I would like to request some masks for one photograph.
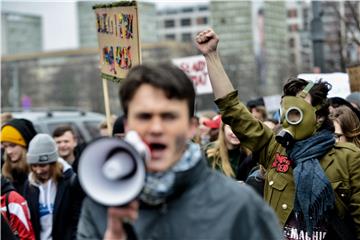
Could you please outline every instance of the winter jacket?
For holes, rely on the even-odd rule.
[[[252,189],[229,178],[216,171],[210,169],[204,159],[190,169],[186,171],[176,175],[174,190],[173,194],[163,204],[156,206],[149,206],[142,202],[140,204],[139,216],[134,226],[138,239],[168,239],[175,240],[192,239],[217,240],[238,239],[257,240],[261,239],[276,240],[281,239],[280,227],[273,212]],[[107,208],[88,198],[84,201],[79,223],[77,239],[102,239],[106,230]]]
[[[31,240],[35,239],[32,223],[30,219],[30,214],[27,202],[20,194],[15,191],[15,189],[9,181],[3,177],[1,177],[1,209],[2,217],[7,223],[12,231],[18,238]]]
[[[274,132],[259,121],[252,117],[248,110],[238,99],[236,90],[226,96],[215,101],[219,108],[224,123],[230,125],[233,131],[240,140],[243,145],[252,151],[257,153],[259,157],[259,163],[265,167],[267,172],[265,180],[264,195],[265,200],[273,207],[282,225],[284,225],[290,217],[293,211],[295,194],[295,185],[293,177],[293,169],[291,164],[287,172],[278,172],[273,166],[276,154],[279,154],[286,157],[285,149],[275,141]],[[320,164],[329,180],[336,194],[336,214],[340,219],[344,219],[350,215],[355,225],[357,238],[360,239],[360,150],[351,144],[345,143],[338,143],[327,153],[319,160]]]
[[[53,240],[66,240],[75,239],[76,235],[76,230],[81,208],[81,203],[82,199],[77,199],[77,193],[80,190],[76,178],[76,174],[71,169],[64,172],[57,184],[57,186],[53,213],[52,230],[51,236]],[[39,204],[39,198],[40,192],[39,188],[31,179],[31,173],[28,180],[25,185],[24,196],[28,201],[36,239],[40,240],[41,225],[40,221]]]
[[[245,181],[248,176],[250,172],[256,165],[257,164],[255,160],[253,162],[252,157],[252,155],[246,155],[245,151],[244,150],[240,148],[235,148],[237,149],[232,149],[227,151],[228,153],[229,161],[233,171],[234,171],[235,175],[234,179],[241,181]],[[204,146],[204,153],[208,161],[210,167],[215,160],[215,155],[211,155],[208,153],[209,149],[215,148],[215,144],[216,143],[212,142]],[[223,171],[220,166],[216,165],[215,169],[221,172],[223,172]]]

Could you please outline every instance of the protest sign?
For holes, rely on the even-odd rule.
[[[131,67],[140,63],[141,61],[138,21],[138,12],[137,3],[134,1],[124,1],[106,4],[95,5],[94,8],[96,16],[96,25],[100,55],[100,66],[103,79],[118,81],[125,78]]]
[[[173,59],[172,62],[183,71],[187,74],[187,75],[193,82],[196,89],[196,93],[199,94],[203,94],[212,93],[212,89],[209,77],[206,63],[205,58],[201,55],[197,55],[199,56],[194,56],[182,58]]]
[[[355,65],[354,66],[350,66],[347,68],[348,76],[349,74],[350,86],[351,92],[360,91],[360,65]]]
[[[326,81],[332,85],[332,89],[330,91],[328,95],[329,99],[331,97],[339,97],[346,98],[350,93],[349,77],[348,74],[344,73],[327,73],[315,74],[309,73],[311,74],[299,74],[298,77],[306,80],[315,82],[321,79],[322,81]]]

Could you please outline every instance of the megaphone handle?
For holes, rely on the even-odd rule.
[[[138,238],[135,232],[134,228],[131,223],[123,222],[123,227],[127,235],[127,240],[138,240]]]

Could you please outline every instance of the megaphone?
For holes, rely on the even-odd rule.
[[[88,196],[98,203],[107,206],[118,206],[127,204],[139,195],[144,185],[146,172],[145,169],[145,161],[150,155],[144,144],[136,132],[132,131],[127,134],[124,140],[113,138],[103,138],[95,141],[88,145],[83,152],[80,158],[78,172],[80,184]]]

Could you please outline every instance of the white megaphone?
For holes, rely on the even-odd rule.
[[[150,158],[150,153],[147,147],[143,142],[135,131],[131,131],[125,135],[125,141],[117,138],[103,138],[95,141],[86,147],[80,158],[78,172],[80,184],[88,196],[100,204],[107,206],[118,206],[127,204],[139,195],[144,185],[146,172],[145,167],[145,161]]]

